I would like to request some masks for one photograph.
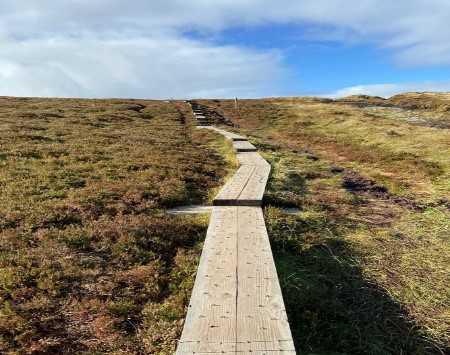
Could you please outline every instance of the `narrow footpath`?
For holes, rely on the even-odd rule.
[[[264,192],[270,173],[270,165],[257,153],[256,149],[246,138],[213,126],[203,110],[193,107],[199,128],[204,128],[216,131],[232,141],[241,167],[225,185],[214,200],[208,229],[182,335],[175,354],[256,354],[260,355],[295,354],[295,350],[265,224],[261,206]]]

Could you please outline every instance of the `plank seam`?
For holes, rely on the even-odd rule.
[[[242,188],[242,189],[239,194],[237,198],[237,200],[239,200],[246,187],[247,187],[253,175],[255,174],[256,170],[256,165],[249,165],[252,166],[252,170],[251,174],[250,174],[248,179]]]

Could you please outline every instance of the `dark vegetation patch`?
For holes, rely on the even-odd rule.
[[[356,195],[373,197],[379,199],[391,202],[403,207],[420,211],[425,211],[426,206],[418,204],[416,201],[403,197],[393,195],[386,187],[372,180],[362,176],[357,172],[345,169],[343,177],[343,187],[348,191]]]
[[[121,104],[123,105],[119,105],[118,110],[129,110],[134,111],[140,113],[146,108],[146,106],[142,104]]]

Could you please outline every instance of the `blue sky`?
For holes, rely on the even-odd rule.
[[[409,83],[416,83],[420,91],[420,83],[435,82],[447,83],[450,79],[450,65],[435,64],[431,65],[411,65],[399,63],[394,60],[394,51],[386,48],[382,48],[379,44],[361,41],[344,43],[340,41],[311,38],[307,35],[310,28],[306,25],[286,25],[272,24],[267,26],[245,27],[238,27],[223,31],[214,40],[218,43],[226,45],[239,45],[260,50],[279,50],[283,55],[283,61],[290,73],[285,77],[281,89],[281,95],[322,95],[336,92],[340,89],[360,85],[367,85]],[[203,38],[202,34],[192,32],[187,34],[195,38]],[[424,91],[428,86],[424,85]]]
[[[450,91],[450,0],[317,0],[241,0],[190,1],[174,0],[135,0],[132,7],[125,0],[68,0],[31,2],[27,0],[3,0],[0,4],[0,95],[25,96],[180,98],[199,97],[246,97],[310,95],[335,96],[366,94],[389,96],[402,91]]]

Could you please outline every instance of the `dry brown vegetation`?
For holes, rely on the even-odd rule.
[[[450,140],[448,103],[450,95],[406,94],[387,100],[381,98],[355,97],[337,101],[309,98],[295,98],[256,100],[240,100],[238,112],[231,100],[201,102],[228,115],[241,133],[249,135],[272,164],[273,172],[266,197],[265,216],[297,349],[302,354],[444,354],[450,350],[450,291],[449,287],[450,253]],[[286,208],[298,208],[298,213],[288,214]]]
[[[135,100],[99,100],[0,98],[0,353],[59,353],[111,353],[120,354],[143,353],[171,354],[180,332],[207,223],[206,218],[170,216],[164,212],[167,207],[195,202],[199,203],[208,199],[208,191],[219,186],[226,171],[226,161],[213,145],[221,144],[209,133],[192,129],[189,108],[181,103]]]
[[[194,129],[188,107],[182,103],[136,100],[85,100],[0,98],[0,353],[55,353],[172,354],[182,325],[207,224],[207,217],[171,216],[164,212],[167,207],[205,202],[220,185],[230,166],[228,147],[218,135]],[[387,99],[360,96],[338,100],[303,98],[240,100],[238,113],[232,100],[201,100],[219,118],[230,118],[240,133],[248,135],[274,167],[265,199],[265,216],[298,352],[310,354],[444,354],[450,349],[450,296],[448,271],[450,267],[450,120],[448,110],[449,95],[407,94]]]

